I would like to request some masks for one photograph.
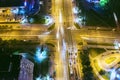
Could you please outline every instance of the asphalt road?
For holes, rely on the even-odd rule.
[[[85,42],[84,41],[84,40],[93,41],[98,42],[96,41],[107,42],[112,42],[117,39],[119,40],[120,39],[119,34],[118,32],[108,31],[90,30],[86,29],[76,30],[71,30],[67,28],[71,27],[74,28],[74,15],[72,11],[73,5],[72,0],[52,0],[52,15],[54,19],[55,23],[55,29],[51,32],[47,31],[47,26],[43,26],[38,24],[24,24],[26,25],[20,24],[8,24],[13,26],[13,30],[9,30],[7,31],[1,30],[0,33],[0,38],[2,38],[4,40],[14,39],[23,40],[41,40],[41,42],[50,42],[54,43],[56,47],[55,46],[56,53],[55,51],[55,56],[54,61],[56,65],[54,65],[56,73],[56,80],[70,80],[69,77],[68,65],[69,56],[66,56],[67,54],[68,47],[73,46],[78,46],[74,43],[78,43],[81,41]],[[79,58],[78,57],[77,62],[74,66],[73,64],[73,69],[75,68],[77,72],[76,72],[78,77],[80,78],[81,76],[81,70],[80,66],[81,66]],[[75,76],[71,79],[75,80]],[[16,27],[19,26],[20,26],[20,28]],[[0,24],[3,25],[5,24]],[[54,42],[55,40],[55,44]]]
[[[113,43],[116,39],[119,43],[120,41],[120,36],[119,35],[120,33],[116,31],[111,31],[113,30],[109,31],[105,31],[95,30],[90,30],[85,29],[81,30],[76,30],[72,31],[72,33],[76,41],[76,42],[80,43],[79,42],[84,40],[81,39],[87,40],[85,41],[90,41],[104,43]]]
[[[20,40],[19,39],[21,40],[24,39],[28,39],[28,40],[33,38],[33,39],[38,36],[39,38],[39,35],[47,35],[47,31],[46,33],[47,29],[47,26],[43,26],[38,24],[30,24],[32,25],[28,24],[23,24],[25,25],[21,24],[7,24],[9,26],[13,25],[12,26],[14,27],[10,30],[0,29],[0,36],[3,40],[16,39]],[[1,25],[5,25],[6,24],[1,24]],[[19,26],[21,27],[18,27]]]
[[[56,74],[56,78],[54,79],[59,80],[69,80],[68,77],[67,65],[66,58],[66,52],[63,48],[63,47],[62,43],[63,45],[64,33],[63,35],[60,29],[63,27],[63,13],[62,15],[63,11],[62,10],[63,0],[52,0],[52,16],[54,17],[55,25],[55,30],[51,33],[55,35],[57,40],[57,44],[55,56],[54,62],[56,63],[55,68]]]

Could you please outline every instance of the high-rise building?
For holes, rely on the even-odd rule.
[[[20,71],[18,80],[33,80],[33,70],[34,64],[30,61],[27,59],[22,57],[22,59],[20,65]]]

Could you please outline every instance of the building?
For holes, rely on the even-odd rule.
[[[25,17],[26,19],[26,16],[33,15],[37,13],[40,9],[39,0],[11,0],[13,1],[7,0],[0,0],[0,22],[20,22],[24,20]]]
[[[99,3],[101,1],[99,0],[87,0],[88,2],[93,3]]]
[[[36,1],[34,0],[11,0],[13,1],[7,0],[0,0],[0,7],[5,7],[3,8],[8,7],[19,7],[17,8],[22,7],[23,7],[27,10],[25,11],[29,11],[27,12],[31,11],[33,9],[35,4],[37,0]]]
[[[21,62],[20,65],[21,63],[20,67],[20,71],[18,80],[33,80],[33,70],[34,64],[32,62],[25,58],[22,58]]]
[[[5,55],[0,55],[0,80],[33,80],[33,72],[34,64],[30,61],[27,59],[26,59],[23,57],[19,55],[11,55],[13,56]]]

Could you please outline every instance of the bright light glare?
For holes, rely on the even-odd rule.
[[[20,14],[25,14],[25,10],[20,10],[20,12],[19,10]]]
[[[120,79],[120,75],[118,73],[116,77],[119,79]]]
[[[76,24],[77,23],[82,22],[83,18],[82,17],[78,17],[76,18],[75,19]]]
[[[57,31],[56,38],[59,39],[60,35],[59,31],[59,27],[58,26]]]
[[[66,44],[64,38],[62,42],[63,44],[63,49],[66,50]]]
[[[79,11],[78,7],[74,7],[73,9],[73,13],[76,14],[80,13],[79,12]]]
[[[115,80],[117,77],[117,80],[120,80],[120,74],[119,73],[120,69],[119,71],[120,68],[116,69],[112,69],[111,73],[110,80]]]
[[[120,47],[120,43],[118,43],[118,47]]]
[[[29,23],[31,23],[35,22],[34,21],[33,17],[32,19],[31,17],[29,21],[31,22]]]
[[[42,54],[41,52],[42,56],[46,56],[47,52],[44,50],[43,52],[42,50]]]
[[[43,35],[47,35],[50,34],[51,31],[43,33]]]
[[[23,24],[28,22],[27,18],[25,17],[24,16],[21,20],[22,25]]]
[[[46,77],[47,80],[50,80],[50,76],[48,74]]]
[[[53,23],[53,19],[49,16],[45,16],[45,22],[46,24],[44,25],[49,25]]]
[[[99,0],[85,0],[88,1],[90,3],[99,3],[101,1]]]
[[[49,75],[47,75],[41,78],[40,76],[35,79],[36,80],[53,80],[52,77],[51,79]]]
[[[62,41],[62,45],[63,49],[61,49],[61,58],[64,58],[61,60],[65,60],[66,48],[66,44],[64,38]]]
[[[100,4],[101,6],[105,6],[106,4],[107,2],[108,4],[108,0],[100,0]]]
[[[114,68],[111,73],[110,80],[114,80],[115,78],[116,72]]]
[[[61,11],[60,9],[59,18],[59,22],[62,23],[62,16]]]
[[[118,20],[116,14],[113,12],[114,18],[117,24]]]
[[[119,49],[119,47],[118,46],[114,46],[115,49]]]
[[[86,37],[81,37],[81,38],[86,40],[90,40],[90,38]]]
[[[114,43],[114,47],[115,49],[119,49],[119,44],[117,40],[115,40]]]
[[[43,80],[39,77],[37,77],[36,80]]]
[[[60,28],[62,35],[64,35],[64,29],[62,25]]]
[[[24,5],[25,6],[27,6],[27,2],[25,0]]]
[[[11,13],[18,14],[18,10],[19,12],[18,8],[10,10],[13,12]]]
[[[27,53],[22,53],[22,55],[21,53],[22,57],[26,58],[27,57]]]
[[[39,78],[39,77],[35,79],[37,80],[42,80]]]
[[[35,60],[39,61],[37,62],[42,62],[47,56],[47,51],[45,50],[44,49],[41,53],[41,49],[39,48],[36,49]]]
[[[73,71],[71,67],[70,70],[70,74],[73,74]]]

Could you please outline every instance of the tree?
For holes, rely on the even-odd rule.
[[[104,70],[100,70],[99,73],[100,75],[104,75],[105,73],[105,71]]]

